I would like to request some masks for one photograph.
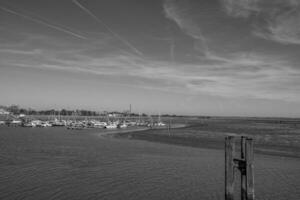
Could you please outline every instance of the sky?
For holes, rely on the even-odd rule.
[[[162,113],[192,115],[300,117],[300,1],[294,0],[135,0],[0,0],[0,105],[16,104],[37,109],[55,108],[105,110],[127,110],[131,103],[133,112],[142,112],[154,114]]]

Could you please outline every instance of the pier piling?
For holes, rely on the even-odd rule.
[[[254,200],[254,183],[253,162],[254,158],[253,151],[253,142],[252,138],[244,137],[245,136],[240,137],[240,158],[235,158],[236,137],[232,136],[227,136],[225,139],[225,200],[234,200],[235,176],[236,171],[240,172],[240,181],[241,200]]]

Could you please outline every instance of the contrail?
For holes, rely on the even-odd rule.
[[[34,22],[54,29],[68,34],[81,39],[87,39],[87,38],[81,35],[77,34],[73,32],[57,26],[53,25],[41,20],[25,15],[10,9],[0,6],[0,9],[4,11],[18,16]]]
[[[75,4],[84,11],[95,20],[99,23],[103,25],[112,35],[118,39],[132,50],[136,53],[141,56],[143,56],[143,53],[140,51],[129,42],[123,38],[118,34],[115,32],[106,24],[95,15],[88,9],[81,4],[76,0],[73,0],[74,5]]]

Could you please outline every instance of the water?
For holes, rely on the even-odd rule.
[[[224,152],[220,150],[204,149],[162,144],[136,140],[118,139],[100,136],[92,131],[73,131],[62,128],[39,129],[13,128],[0,127],[0,199],[79,199],[142,200],[190,199],[217,200],[223,199],[224,183]],[[255,155],[255,186],[257,199],[262,200],[274,199],[279,200],[300,200],[300,159],[271,156]]]

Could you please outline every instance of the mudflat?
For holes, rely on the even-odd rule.
[[[242,135],[251,137],[254,139],[255,147],[255,152],[265,154],[281,156],[297,157],[300,158],[300,119],[276,118],[259,118],[227,117],[212,117],[208,118],[200,117],[191,117],[187,118],[176,118],[171,120],[175,123],[185,122],[186,126],[181,128],[175,128],[167,129],[169,128],[161,129],[153,129],[141,132],[127,133],[119,133],[118,137],[127,137],[133,139],[141,139],[150,141],[196,147],[203,148],[224,149],[224,140],[225,136],[232,135],[240,136]]]

